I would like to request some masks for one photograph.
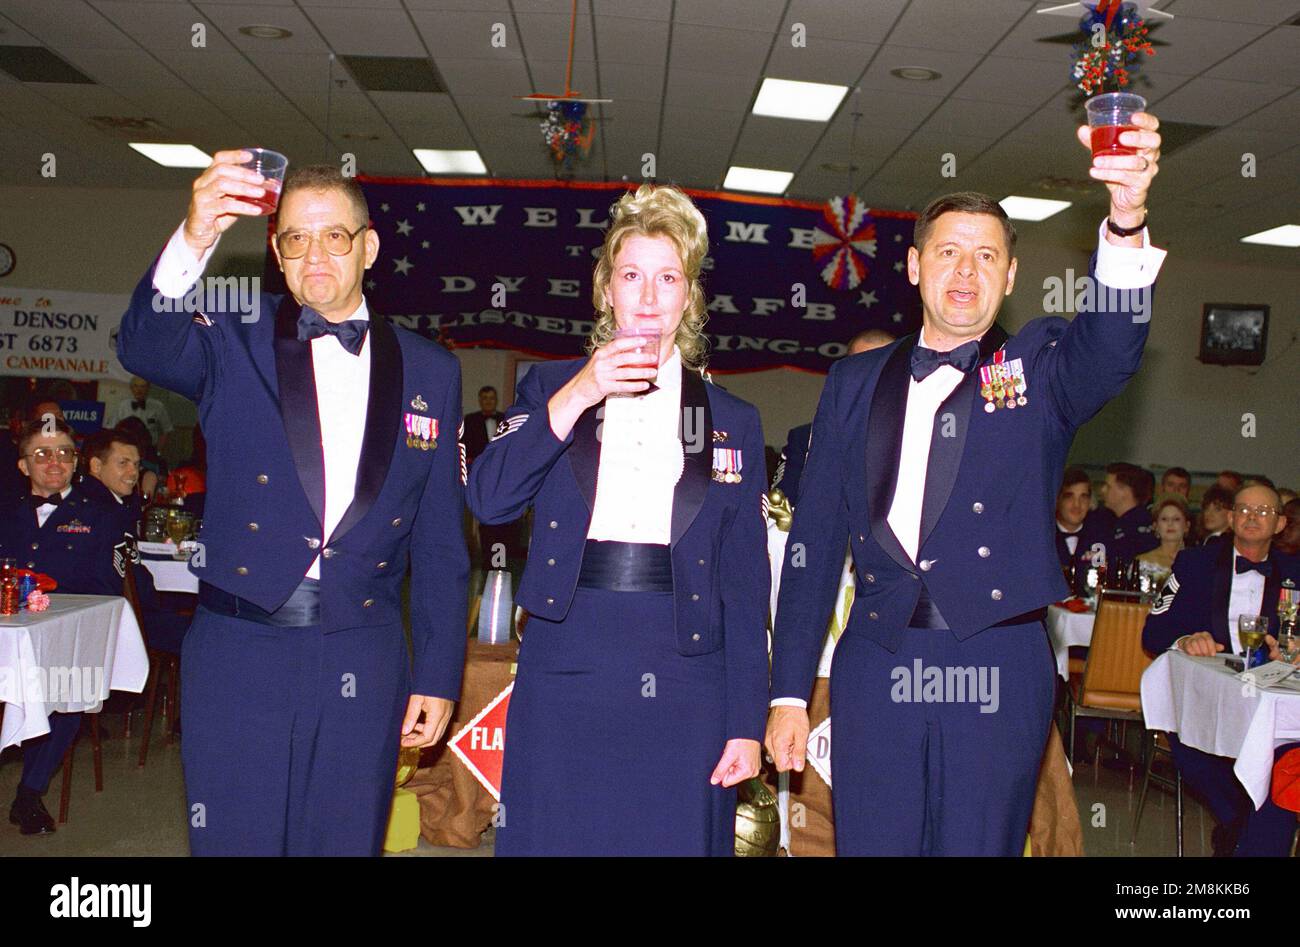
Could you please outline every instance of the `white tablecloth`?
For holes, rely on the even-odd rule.
[[[1058,671],[1061,677],[1068,681],[1069,647],[1089,647],[1096,615],[1093,611],[1077,613],[1056,605],[1049,605],[1046,625],[1055,655]]]
[[[160,592],[176,592],[197,594],[199,590],[199,578],[189,570],[187,561],[171,559],[154,559],[141,556],[141,563],[152,575],[156,590]]]
[[[50,594],[50,607],[40,614],[24,610],[14,616],[0,616],[0,702],[5,703],[0,749],[49,732],[48,714],[52,712],[98,712],[110,689],[141,693],[148,677],[148,658],[144,642],[133,612],[122,597],[55,593]]]
[[[1276,746],[1300,740],[1300,692],[1288,686],[1268,689],[1248,688],[1223,662],[1222,656],[1200,658],[1172,649],[1159,656],[1142,676],[1141,689],[1143,712],[1148,729],[1176,732],[1183,743],[1214,755],[1235,758],[1234,773],[1259,808],[1269,793]]]

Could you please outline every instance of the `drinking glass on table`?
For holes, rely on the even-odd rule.
[[[645,380],[653,384],[656,380],[661,341],[661,331],[657,329],[634,328],[619,328],[614,331],[614,339],[635,338],[643,340],[643,345],[622,354],[626,360],[618,367],[649,368],[656,370],[656,374]]]
[[[1300,635],[1281,633],[1278,638],[1279,659],[1289,664],[1295,664],[1300,657]]]
[[[1260,616],[1240,615],[1238,622],[1239,639],[1246,650],[1245,656],[1246,660],[1245,667],[1250,669],[1252,661],[1252,653],[1263,645],[1268,626],[1268,620],[1266,616]]]

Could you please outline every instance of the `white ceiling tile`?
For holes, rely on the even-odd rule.
[[[1236,53],[1206,73],[1207,77],[1280,84],[1300,85],[1300,27],[1280,27],[1256,40],[1244,49]]]
[[[860,83],[862,88],[887,92],[916,93],[929,95],[950,93],[980,62],[980,55],[969,53],[940,52],[919,48],[888,45],[881,47]],[[891,75],[891,70],[905,67],[926,67],[940,73],[940,78],[927,81],[906,80]]]
[[[615,103],[628,101],[660,103],[663,95],[663,66],[637,66],[619,62],[613,63],[607,61],[600,64],[601,96],[614,99]]]
[[[155,54],[188,84],[200,89],[220,89],[257,90],[266,88],[267,80],[254,69],[240,53],[205,50],[183,50],[157,49]]]
[[[705,26],[747,29],[768,33],[769,39],[779,20],[785,0],[676,0],[674,22],[680,26]]]
[[[400,10],[386,10],[321,7],[307,10],[306,15],[323,35],[331,48],[340,55],[350,55],[396,57],[425,57],[426,51],[417,32],[411,29],[409,20],[405,12]]]
[[[988,52],[1020,17],[1037,15],[1030,12],[1035,4],[1030,0],[980,0],[974,3],[969,0],[927,0],[923,3],[912,3],[888,38],[890,44],[956,52]]]
[[[699,26],[688,29],[674,29],[671,47],[671,68],[675,71],[679,68],[707,72],[734,72],[744,75],[756,74],[761,68],[771,45],[771,34],[733,29]]]
[[[747,112],[756,92],[758,75],[738,74],[731,75],[701,72],[673,66],[670,70],[666,99],[668,104],[691,107],[706,104],[711,107],[733,113],[737,121]]]
[[[971,99],[994,103],[1002,102],[1016,104],[1033,103],[1070,82],[1067,66],[1061,63],[1030,59],[1022,59],[1000,56],[989,56],[977,66],[953,93],[954,99]]]
[[[1169,7],[1169,11],[1179,18],[1202,18],[1212,20],[1242,22],[1272,25],[1283,23],[1300,13],[1294,0],[1235,0],[1230,4],[1217,0],[1178,0],[1176,6]],[[1170,6],[1166,1],[1160,8]]]
[[[1168,120],[1214,125],[1226,125],[1284,94],[1286,90],[1275,86],[1202,77],[1193,79],[1177,91],[1152,103],[1153,113]]]
[[[606,16],[602,15],[596,19],[596,40],[602,68],[611,65],[635,66],[640,65],[662,68],[666,58],[669,24],[665,21]]]
[[[937,136],[949,134],[984,137],[996,137],[1008,131],[1034,110],[1034,105],[1027,103],[969,101],[949,98],[929,119],[924,126],[925,133]]]
[[[512,18],[496,10],[478,10],[462,12],[411,9],[411,16],[436,63],[443,57],[458,58],[476,58],[498,61],[504,59],[523,59],[522,46]],[[493,46],[496,24],[503,24],[503,46]]]
[[[3,11],[5,16],[43,44],[55,47],[63,46],[86,45],[102,48],[128,49],[136,46],[139,39],[124,32],[87,3],[52,3],[47,0],[5,0]]]
[[[878,44],[883,42],[906,4],[906,0],[876,0],[868,6],[862,3],[846,2],[829,3],[824,0],[794,0],[784,21],[778,46],[791,46],[795,34],[793,28],[796,24],[802,24],[808,36],[807,50],[820,51],[827,40],[836,40],[870,44]]]
[[[516,19],[526,53],[530,60],[554,60],[565,61],[569,53],[570,17],[567,10],[563,15],[552,13],[518,13]],[[581,12],[583,7],[580,3],[576,25],[573,54],[575,61],[590,61],[594,59],[591,20]]]
[[[448,59],[437,59],[437,67],[450,93],[458,97],[462,95],[513,97],[530,93],[527,69],[522,59]]]
[[[197,8],[219,29],[232,44],[245,51],[278,55],[282,53],[307,53],[328,51],[328,46],[304,14],[295,7],[288,7],[241,3],[237,4],[219,4],[197,0]],[[269,25],[289,30],[292,35],[282,39],[267,39],[244,35],[238,29],[252,25]]]
[[[827,39],[820,39],[814,48],[794,48],[782,43],[775,45],[764,74],[769,77],[852,86],[856,83],[879,47],[871,44]]]

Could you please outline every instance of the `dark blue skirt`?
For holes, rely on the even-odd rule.
[[[495,849],[497,855],[731,855],[734,850],[735,790],[712,786],[709,780],[725,746],[725,652],[687,657],[677,652],[673,594],[578,589],[566,619],[556,623],[531,615],[524,634],[506,726],[502,795]]]

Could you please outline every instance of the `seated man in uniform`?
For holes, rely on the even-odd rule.
[[[136,489],[141,472],[139,447],[129,434],[119,429],[104,429],[88,437],[83,445],[88,471],[77,484],[88,496],[121,513],[123,532],[137,539],[138,524],[142,514],[143,498]],[[149,647],[179,655],[182,638],[192,619],[195,596],[183,593],[158,593],[149,570],[139,567],[134,570],[137,594],[143,617],[143,629]],[[133,561],[138,561],[133,549]]]
[[[1241,488],[1234,497],[1229,540],[1182,550],[1174,561],[1174,570],[1148,616],[1143,632],[1143,648],[1154,654],[1175,647],[1193,656],[1211,656],[1222,651],[1237,654],[1243,651],[1237,632],[1239,615],[1275,615],[1283,581],[1300,582],[1300,561],[1271,549],[1273,537],[1284,529],[1287,520],[1280,513],[1280,499],[1274,489],[1261,484]],[[1258,811],[1233,771],[1234,759],[1207,753],[1182,743],[1174,733],[1168,735],[1174,761],[1188,786],[1207,803],[1218,823],[1211,836],[1215,855],[1287,855],[1296,825],[1295,814],[1278,808],[1269,798]],[[1267,639],[1271,660],[1279,657],[1276,640],[1270,635]],[[1278,756],[1296,744],[1278,748]]]
[[[25,425],[18,439],[18,467],[30,484],[20,495],[7,498],[0,508],[0,557],[14,557],[17,566],[52,576],[58,584],[58,592],[121,596],[123,589],[123,566],[129,545],[122,526],[122,516],[71,484],[78,460],[71,429],[64,421],[49,414]],[[50,780],[77,735],[82,717],[79,713],[50,713],[50,733],[23,742],[23,773],[10,813],[10,821],[19,825],[22,835],[53,833],[55,823],[41,801]]]
[[[1056,503],[1056,545],[1059,561],[1073,592],[1081,595],[1085,590],[1087,570],[1091,564],[1094,544],[1105,544],[1108,536],[1099,524],[1097,513],[1091,509],[1092,489],[1090,479],[1085,471],[1078,467],[1070,467],[1065,470]]]
[[[1136,465],[1121,462],[1108,465],[1102,495],[1103,508],[1099,512],[1099,520],[1106,532],[1104,539],[1107,566],[1113,569],[1121,560],[1126,563],[1135,559],[1138,555],[1159,545],[1148,506],[1152,498],[1153,479],[1149,473]]]

